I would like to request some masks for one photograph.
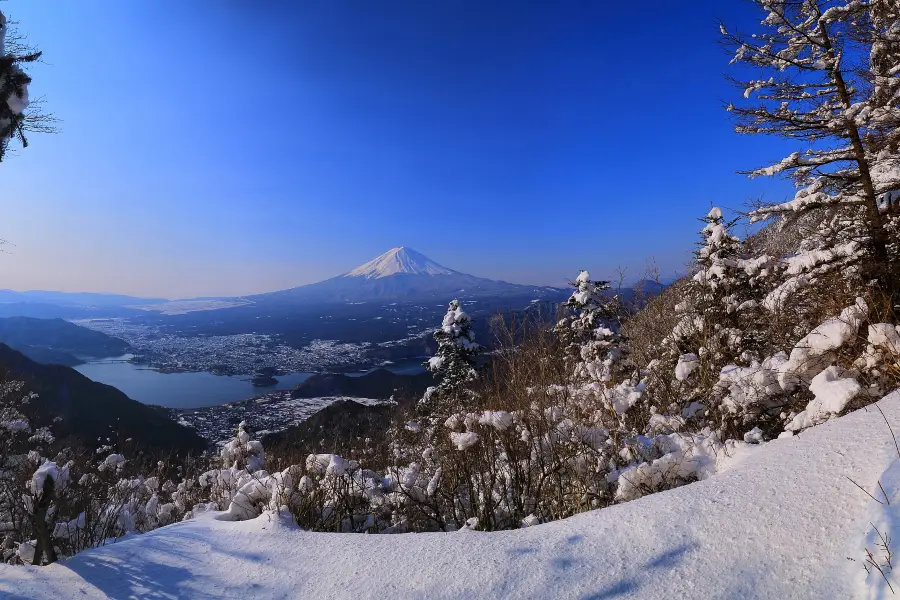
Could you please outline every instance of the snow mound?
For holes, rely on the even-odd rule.
[[[857,551],[873,517],[866,512],[871,500],[846,477],[875,493],[878,479],[898,454],[880,413],[863,409],[788,438],[759,445],[733,444],[728,454],[717,457],[717,473],[701,482],[559,521],[495,533],[480,532],[386,535],[314,533],[298,530],[289,517],[269,511],[252,520],[236,522],[217,520],[218,513],[202,513],[196,518],[84,553],[44,568],[0,565],[0,597],[33,600],[128,598],[266,599],[271,598],[363,599],[368,598],[572,598],[576,599],[801,598],[852,598],[866,577]],[[900,422],[900,393],[891,394],[879,403],[890,423]],[[331,456],[316,457],[317,462],[332,465]]]
[[[676,366],[675,375],[676,380],[683,381],[687,379],[690,375],[700,364],[698,356],[692,353],[681,355]]]
[[[453,275],[457,272],[444,267],[411,248],[399,247],[390,250],[378,257],[346,273],[345,277],[363,277],[367,279],[376,279],[399,274],[426,275]]]

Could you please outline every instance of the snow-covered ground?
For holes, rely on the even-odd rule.
[[[128,598],[175,599],[406,598],[628,599],[851,598],[863,575],[861,544],[870,527],[872,501],[848,477],[874,493],[880,476],[897,457],[895,444],[879,411],[868,408],[805,431],[797,436],[745,448],[720,461],[720,472],[702,482],[560,521],[508,532],[386,535],[328,534],[299,531],[286,519],[270,513],[244,523],[219,521],[213,513],[134,537],[44,568],[0,566],[0,597],[10,600]],[[900,393],[893,393],[879,403],[890,423],[900,425]]]

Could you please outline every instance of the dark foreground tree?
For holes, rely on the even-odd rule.
[[[4,15],[0,11],[0,162],[4,159],[10,140],[18,140],[24,148],[29,144],[25,132],[53,132],[52,118],[29,108],[29,94],[28,89],[31,79],[24,69],[25,65],[37,61],[41,56],[41,52],[32,50],[22,44],[17,36],[10,36],[9,23]]]

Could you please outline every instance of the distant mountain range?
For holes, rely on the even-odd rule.
[[[72,319],[130,317],[139,316],[148,312],[158,312],[164,314],[181,314],[189,312],[227,308],[244,305],[249,302],[240,298],[207,297],[173,300],[162,298],[148,298],[116,294],[76,293],[39,290],[19,291],[8,290],[0,290],[0,318],[21,316],[45,319],[63,318]]]
[[[161,298],[143,298],[117,294],[110,294],[79,292],[74,293],[53,291],[38,290],[18,291],[3,289],[0,293],[0,303],[32,303],[89,308],[136,306],[161,303],[169,300]]]
[[[343,274],[320,282],[278,291],[241,297],[192,298],[173,301],[161,298],[145,298],[114,294],[72,293],[34,290],[23,292],[0,290],[0,317],[19,316],[73,319],[107,317],[131,317],[155,313],[167,316],[232,309],[281,311],[296,309],[307,310],[318,305],[357,303],[385,303],[393,301],[448,301],[454,297],[462,299],[514,299],[518,305],[521,301],[556,302],[564,300],[571,291],[568,287],[524,285],[470,275],[444,266],[411,248],[397,247]],[[654,296],[660,290],[658,285],[644,281],[621,292],[627,298],[640,289]]]
[[[145,298],[114,294],[72,293],[36,290],[26,291],[0,290],[0,316],[27,316],[41,318],[129,317],[154,312],[169,315],[242,307],[249,304],[274,305],[361,302],[417,300],[487,297],[528,297],[538,300],[555,300],[566,291],[559,287],[521,285],[469,275],[443,266],[411,248],[399,247],[390,250],[374,259],[339,276],[320,282],[279,291],[242,297],[195,298],[178,300],[159,298]]]
[[[342,275],[320,282],[271,293],[249,296],[247,300],[260,304],[301,302],[305,303],[366,302],[393,300],[419,300],[433,298],[443,301],[458,297],[462,298],[483,297],[530,297],[541,300],[557,298],[566,291],[559,287],[521,285],[469,275],[443,266],[411,248],[397,247]]]

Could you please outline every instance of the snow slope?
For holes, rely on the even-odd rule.
[[[862,563],[846,560],[859,553],[859,540],[867,531],[868,497],[848,480],[849,476],[869,490],[898,453],[880,413],[864,409],[785,439],[746,448],[720,461],[721,471],[705,481],[557,522],[507,532],[388,535],[323,534],[298,531],[286,520],[270,514],[246,522],[222,522],[209,515],[121,541],[45,568],[0,566],[0,598],[9,599],[191,598],[195,599],[378,598],[414,599],[437,598],[606,599],[849,598]],[[900,424],[900,393],[896,392],[879,402],[891,424]]]
[[[452,275],[458,273],[440,265],[418,252],[410,248],[399,247],[394,248],[374,259],[348,272],[345,276],[353,277],[380,278],[398,274],[425,275]]]

